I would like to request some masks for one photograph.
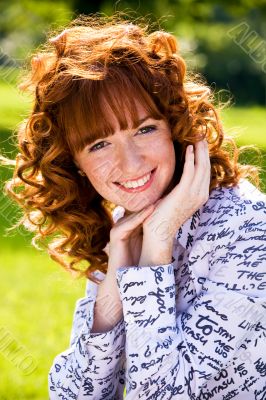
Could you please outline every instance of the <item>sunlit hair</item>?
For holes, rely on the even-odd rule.
[[[177,41],[174,36],[163,31],[150,32],[148,26],[129,22],[125,19],[107,19],[96,17],[83,17],[74,21],[62,32],[50,38],[40,52],[32,58],[30,72],[22,87],[34,93],[34,104],[30,116],[21,125],[18,133],[19,151],[13,177],[6,185],[7,193],[17,201],[24,211],[24,216],[19,223],[35,233],[33,245],[46,244],[50,256],[70,271],[77,271],[93,280],[91,273],[97,269],[106,272],[108,259],[104,249],[109,240],[109,234],[113,224],[110,208],[85,177],[81,176],[73,160],[76,153],[80,151],[89,143],[100,137],[104,137],[114,133],[114,128],[106,117],[106,103],[110,106],[122,130],[128,127],[128,112],[135,127],[138,118],[136,105],[139,101],[154,119],[165,118],[171,129],[176,155],[175,183],[179,182],[182,172],[186,146],[206,137],[209,143],[211,170],[210,191],[217,186],[235,186],[241,178],[250,177],[259,186],[258,168],[238,163],[239,152],[233,140],[225,137],[219,114],[219,107],[214,105],[214,95],[201,78],[186,71],[186,64],[179,52]]]

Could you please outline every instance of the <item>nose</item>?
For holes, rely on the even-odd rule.
[[[140,176],[145,168],[144,164],[145,162],[145,155],[143,154],[143,150],[132,141],[127,141],[127,142],[120,144],[117,150],[116,158],[117,162],[117,167],[121,173],[121,177],[134,178]]]

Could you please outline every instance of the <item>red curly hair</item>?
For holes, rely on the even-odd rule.
[[[258,167],[238,164],[239,151],[232,138],[225,137],[219,114],[219,107],[214,105],[214,95],[202,79],[186,72],[186,63],[179,53],[177,42],[174,36],[163,31],[149,32],[149,26],[116,18],[84,17],[75,20],[61,33],[50,38],[39,53],[32,58],[30,72],[22,87],[33,92],[34,104],[30,116],[21,124],[18,134],[19,151],[13,177],[6,185],[7,193],[17,201],[24,211],[24,217],[18,222],[34,232],[33,245],[38,246],[38,242],[45,243],[48,237],[48,253],[69,271],[78,271],[95,282],[92,272],[98,269],[106,273],[108,257],[104,250],[113,224],[111,212],[115,205],[109,204],[99,195],[87,179],[79,175],[74,159],[75,154],[100,136],[107,136],[115,132],[109,123],[100,98],[104,96],[117,118],[122,130],[127,128],[126,112],[130,112],[133,122],[138,119],[133,99],[141,102],[154,119],[165,118],[170,126],[176,154],[175,183],[179,181],[183,170],[185,150],[188,145],[206,137],[208,141],[211,165],[210,191],[217,186],[235,186],[241,178],[250,177],[259,186]],[[85,266],[80,262],[85,260]]]

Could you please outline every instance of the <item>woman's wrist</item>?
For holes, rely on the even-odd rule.
[[[97,333],[106,332],[113,328],[120,320],[123,316],[123,312],[122,305],[116,281],[115,275],[109,272],[108,271],[105,279],[99,284],[98,289],[94,310],[94,318],[93,325],[91,331],[93,333]]]
[[[147,240],[144,239],[143,242],[142,250],[139,262],[139,265],[159,265],[170,264],[172,260],[173,244],[173,240],[169,240],[162,242],[157,243],[152,243]]]
[[[115,275],[116,271],[119,267],[124,266],[130,262],[130,257],[128,245],[127,243],[120,241],[115,242],[117,243],[111,242],[110,243],[109,250],[108,269],[109,273]]]

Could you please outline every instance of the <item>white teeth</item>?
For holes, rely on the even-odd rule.
[[[142,186],[149,181],[150,177],[151,177],[151,173],[148,174],[144,177],[143,178],[136,181],[129,182],[123,183],[119,183],[123,186],[127,188],[135,188],[141,186]]]

